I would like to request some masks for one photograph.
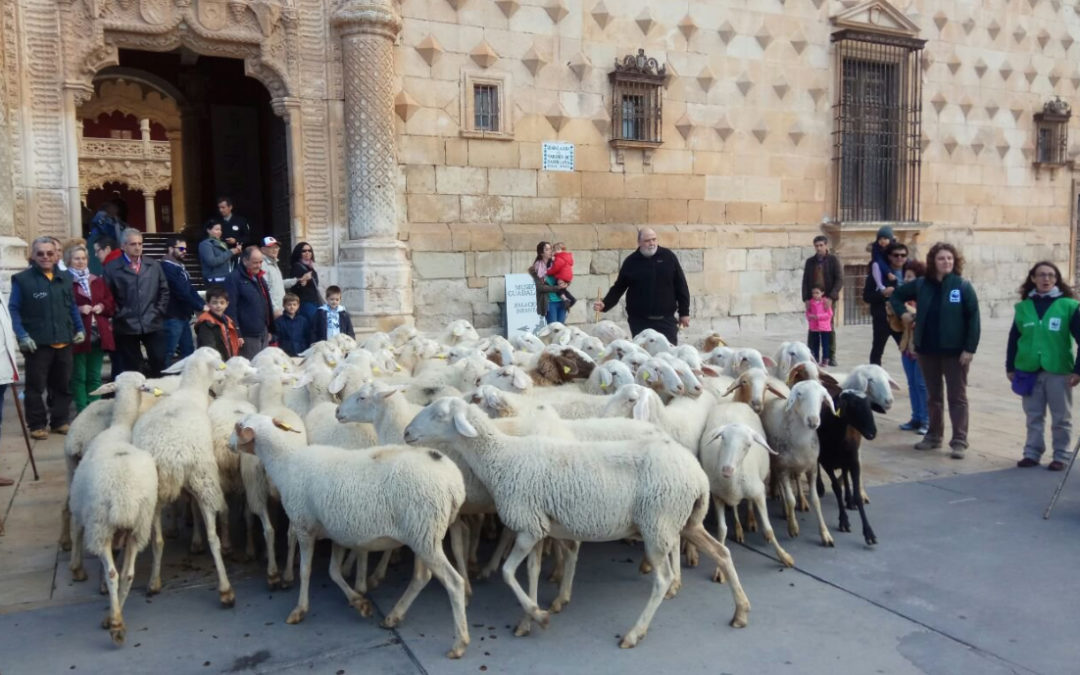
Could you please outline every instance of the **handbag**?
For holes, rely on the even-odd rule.
[[[1015,370],[1011,384],[1011,388],[1014,393],[1021,396],[1028,396],[1032,394],[1037,380],[1038,373],[1018,370]]]

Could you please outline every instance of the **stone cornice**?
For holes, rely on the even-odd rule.
[[[396,40],[401,28],[401,19],[394,10],[390,0],[346,0],[333,11],[331,18],[331,24],[338,28],[343,36],[365,33],[382,35],[392,40]]]

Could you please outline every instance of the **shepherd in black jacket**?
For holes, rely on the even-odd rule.
[[[603,300],[594,302],[594,310],[606,312],[616,305],[623,294],[627,292],[627,315],[631,333],[635,335],[648,328],[655,329],[665,335],[672,344],[677,344],[678,325],[689,328],[690,295],[685,275],[677,258],[671,250],[659,246],[656,232],[646,227],[638,232],[638,249],[624,260],[616,281]]]

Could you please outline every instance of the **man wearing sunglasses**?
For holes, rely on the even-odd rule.
[[[189,274],[183,264],[187,250],[186,240],[180,234],[169,239],[167,252],[162,261],[162,266],[169,288],[169,301],[166,309],[163,327],[165,334],[165,367],[189,355],[195,350],[191,322],[193,316],[208,309],[206,304],[193,287]]]

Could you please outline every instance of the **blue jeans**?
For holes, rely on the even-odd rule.
[[[906,375],[912,411],[912,420],[921,424],[929,424],[928,397],[926,385],[916,357],[903,353],[902,358],[903,367]]]
[[[565,323],[567,311],[564,301],[560,300],[556,301],[549,301],[546,319],[549,324],[555,322]]]
[[[189,321],[171,318],[164,319],[163,330],[165,338],[165,366],[167,367],[176,361],[184,358],[193,353],[194,349],[193,333]],[[173,357],[179,346],[179,357]]]

